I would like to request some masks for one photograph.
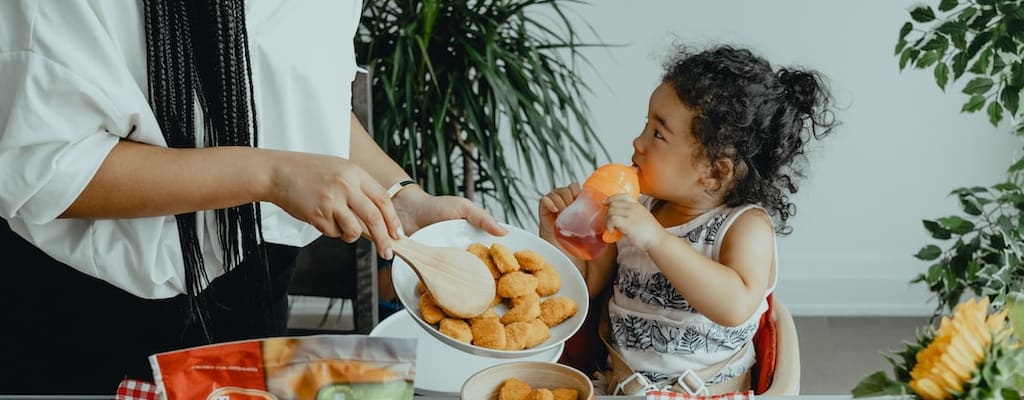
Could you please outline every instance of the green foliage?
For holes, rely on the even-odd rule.
[[[888,375],[883,371],[877,371],[864,378],[853,388],[851,393],[853,397],[903,396],[914,391],[908,386],[911,379],[909,374],[916,363],[916,354],[933,341],[936,332],[934,328],[927,326],[918,330],[915,340],[904,342],[905,347],[901,350],[895,351],[882,355],[892,367],[892,375]]]
[[[1024,387],[1024,347],[1021,347],[1017,336],[1004,330],[1003,336],[997,336],[985,350],[983,359],[974,375],[966,382],[963,393],[953,397],[960,399],[1019,399],[1022,394],[1018,391]],[[935,339],[936,332],[933,327],[928,326],[919,330],[914,342],[905,342],[905,348],[883,356],[893,368],[891,376],[883,371],[877,371],[862,379],[851,391],[852,397],[904,396],[914,393],[909,384],[911,380],[910,372],[917,363],[916,356]]]
[[[1019,97],[1024,84],[1024,6],[1021,0],[1005,0],[984,2],[941,0],[937,8],[921,4],[909,11],[911,20],[900,27],[895,53],[899,58],[900,68],[932,69],[937,85],[944,91],[950,81],[970,78],[961,91],[970,97],[963,107],[963,112],[974,112],[986,109],[991,122],[995,125],[1004,119],[1020,116]]]
[[[384,0],[366,2],[356,45],[359,61],[367,64],[373,75],[374,132],[377,142],[425,188],[433,194],[460,194],[472,199],[478,193],[484,206],[500,205],[508,220],[520,221],[533,216],[535,204],[529,202],[523,188],[530,186],[541,173],[552,182],[564,182],[578,171],[589,171],[598,165],[598,155],[610,158],[588,121],[588,111],[582,99],[589,88],[580,78],[579,67],[587,64],[581,52],[584,47],[562,4],[575,0]],[[512,144],[516,159],[510,159],[502,143]],[[524,166],[527,178],[514,175],[516,165]]]
[[[1023,112],[1019,102],[1024,80],[1024,0],[940,0],[938,6],[919,5],[909,10],[911,20],[900,26],[895,51],[900,68],[931,69],[937,85],[945,91],[953,81],[966,81],[961,90],[967,98],[960,112],[972,113],[984,110],[991,124],[997,126],[1006,118],[1017,124],[1013,132],[1024,137],[1024,125],[1017,123]],[[951,192],[959,201],[962,214],[923,221],[925,229],[940,243],[923,246],[915,256],[932,263],[926,272],[916,276],[912,282],[926,284],[938,299],[937,316],[944,308],[952,310],[963,295],[988,296],[996,308],[1001,308],[1008,293],[1021,290],[1024,270],[1024,195],[1022,191],[1024,163],[1022,158],[1010,167],[1005,181],[990,187],[957,188]]]
[[[975,376],[967,383],[962,398],[971,399],[1021,399],[1021,390],[1024,386],[1024,348],[1009,344],[1017,341],[1011,335],[1011,340],[1006,340],[999,342],[993,342],[986,351],[985,358]]]
[[[915,255],[918,259],[932,263],[926,272],[918,275],[912,282],[927,284],[930,291],[936,295],[939,305],[938,313],[944,307],[952,310],[964,294],[987,296],[995,308],[1001,308],[1008,294],[1024,290],[1020,281],[1024,276],[1024,213],[1024,198],[1018,174],[1012,174],[1015,181],[992,186],[954,189],[950,194],[957,198],[964,215],[947,217],[923,221],[924,226],[933,238],[950,244],[944,251],[932,243],[923,247]]]

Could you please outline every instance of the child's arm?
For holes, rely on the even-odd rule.
[[[774,233],[769,216],[760,210],[750,210],[740,215],[724,237],[720,253],[720,263],[697,252],[683,239],[670,234],[662,227],[648,210],[634,201],[619,199],[609,207],[609,228],[614,227],[622,231],[635,244],[646,251],[675,289],[680,292],[693,307],[713,321],[724,326],[736,326],[747,320],[754,312],[766,295],[774,260]]]
[[[617,247],[613,244],[609,245],[600,255],[589,261],[576,258],[564,250],[557,241],[554,234],[554,222],[559,212],[565,209],[579,195],[580,187],[576,182],[567,187],[557,188],[540,199],[539,208],[539,236],[560,250],[574,263],[586,282],[590,297],[593,298],[602,292],[609,283],[614,273],[615,263],[617,255]]]

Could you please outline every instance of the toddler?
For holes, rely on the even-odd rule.
[[[722,45],[696,54],[680,51],[667,65],[660,83],[651,94],[645,126],[633,142],[632,163],[639,175],[640,201],[623,194],[607,199],[606,227],[621,231],[624,237],[590,261],[574,259],[593,298],[612,285],[602,329],[609,346],[612,371],[607,376],[610,392],[625,381],[641,381],[662,389],[681,381],[691,381],[713,393],[747,390],[755,358],[752,341],[777,276],[776,234],[790,233],[787,222],[796,209],[788,195],[796,193],[807,143],[827,135],[836,124],[831,99],[819,72],[790,68],[776,68],[750,51]],[[555,219],[580,193],[578,184],[553,190],[540,200],[540,235],[555,246]]]

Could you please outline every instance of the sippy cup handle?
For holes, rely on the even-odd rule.
[[[619,240],[624,235],[617,229],[613,229],[611,230],[606,230],[602,235],[602,240],[606,243],[613,243]]]

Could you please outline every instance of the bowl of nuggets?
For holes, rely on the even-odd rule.
[[[496,280],[496,293],[489,309],[482,314],[471,318],[459,318],[446,315],[423,288],[415,271],[397,256],[394,260],[391,273],[394,286],[399,299],[418,325],[447,345],[468,353],[493,358],[520,358],[552,349],[570,338],[583,325],[588,310],[589,296],[584,280],[575,265],[558,249],[535,234],[507,224],[501,224],[509,232],[503,236],[494,236],[460,219],[439,222],[423,228],[409,237],[426,245],[452,247],[466,250],[480,258]]]
[[[478,372],[466,380],[461,389],[460,400],[524,400],[539,399],[562,400],[593,400],[595,397],[593,384],[584,373],[571,367],[553,362],[531,361],[515,361],[493,366]]]

